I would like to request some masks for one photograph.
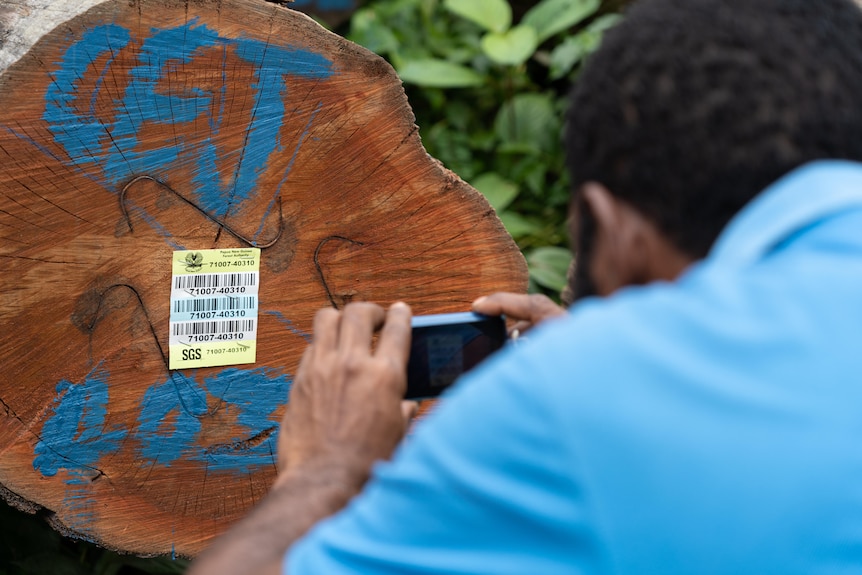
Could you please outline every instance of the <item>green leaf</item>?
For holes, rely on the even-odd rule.
[[[519,94],[503,105],[500,109],[495,120],[494,129],[501,144],[501,151],[539,154],[543,151],[549,151],[559,146],[560,130],[560,119],[555,111],[552,94]]]
[[[615,14],[607,14],[597,19],[590,24],[586,29],[594,32],[601,33],[609,29],[619,23],[624,18],[619,14]]]
[[[505,65],[520,65],[532,56],[538,45],[536,31],[530,26],[519,25],[503,33],[492,32],[487,34],[482,38],[481,45],[484,52],[494,62]]]
[[[600,8],[600,0],[542,0],[525,14],[520,23],[531,26],[536,30],[539,43],[579,23],[595,13]]]
[[[514,212],[504,212],[498,215],[508,232],[515,238],[536,234],[541,231],[541,226],[528,220],[519,214]]]
[[[576,35],[567,37],[553,50],[550,56],[550,74],[552,79],[557,80],[569,73],[575,66],[598,47],[601,41],[603,32],[618,22],[622,18],[614,13],[602,17],[590,24],[587,28]]]
[[[512,19],[512,12],[509,3],[505,0],[445,0],[443,4],[445,8],[454,13],[475,23],[486,30],[494,32],[503,32],[509,29]]]
[[[361,9],[354,14],[351,20],[349,39],[378,54],[384,54],[397,51],[399,44],[393,32],[384,24],[373,10],[367,9]]]
[[[484,81],[483,77],[469,68],[443,60],[431,59],[416,60],[408,61],[397,71],[403,82],[410,83],[426,87],[452,88],[476,86],[481,85]]]
[[[562,78],[567,74],[586,56],[588,52],[586,44],[582,35],[566,37],[559,45],[555,47],[550,56],[550,77],[555,80]]]
[[[526,256],[530,275],[539,285],[559,292],[565,287],[567,280],[567,273],[572,257],[571,251],[561,247],[541,247],[535,249]]]
[[[519,190],[517,185],[494,172],[487,172],[476,177],[471,183],[475,188],[483,194],[497,213],[501,212],[517,197]]]

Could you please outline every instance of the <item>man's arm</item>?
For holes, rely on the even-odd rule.
[[[405,433],[407,407],[402,401],[406,384],[406,367],[410,343],[410,308],[404,304],[395,304],[387,312],[373,304],[360,303],[348,305],[343,313],[332,309],[321,310],[315,318],[313,343],[303,356],[290,396],[290,402],[282,421],[279,439],[279,476],[270,492],[252,513],[219,538],[193,564],[189,575],[209,575],[245,573],[281,574],[281,561],[287,549],[315,523],[341,509],[363,486],[375,461],[388,458]],[[373,332],[383,325],[376,351],[371,350]]]
[[[596,572],[592,512],[587,503],[572,434],[566,433],[572,418],[583,422],[576,403],[568,400],[588,359],[570,349],[572,334],[582,332],[567,319],[535,332],[522,345],[501,350],[443,394],[437,407],[420,423],[390,461],[375,466],[373,476],[347,508],[324,522],[290,548],[286,564],[291,575],[309,574],[344,575],[351,573],[417,575],[482,573],[508,575]]]
[[[282,573],[282,559],[288,548],[318,521],[340,510],[359,489],[364,481],[359,474],[354,474],[337,464],[327,465],[322,462],[280,477],[269,493],[251,513],[214,542],[193,564],[187,575],[207,575],[253,573],[263,575],[276,575]]]
[[[403,304],[394,304],[387,313],[373,303],[348,304],[343,313],[332,309],[321,310],[314,319],[314,341],[301,360],[279,435],[279,476],[269,493],[251,513],[214,542],[194,563],[188,575],[218,575],[222,573],[281,573],[281,563],[285,552],[317,522],[339,511],[363,488],[375,461],[388,458],[404,434],[414,403],[401,401],[406,387],[406,368],[410,345],[410,308]],[[488,314],[504,314],[517,321],[516,328],[523,330],[566,312],[544,297],[500,293],[476,301],[473,310]],[[376,351],[371,352],[371,342],[374,331],[383,325]]]

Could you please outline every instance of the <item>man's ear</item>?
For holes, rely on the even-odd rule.
[[[604,185],[589,181],[580,188],[585,207],[591,211],[596,229],[590,264],[590,273],[599,295],[609,295],[621,287],[646,283],[652,279],[650,274],[653,236],[657,233],[654,226],[639,212],[626,202],[616,197]]]
[[[590,275],[598,295],[608,295],[625,286],[646,284],[658,280],[671,281],[677,278],[695,259],[678,248],[658,227],[653,221],[627,202],[614,195],[604,185],[594,182],[587,182],[580,189],[583,208],[590,210],[596,231],[589,259]]]

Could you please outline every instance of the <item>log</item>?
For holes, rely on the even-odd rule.
[[[385,60],[328,32],[300,13],[259,0],[28,0],[0,8],[3,44],[0,53],[0,327],[5,335],[0,355],[0,491],[21,508],[46,508],[60,530],[127,553],[194,555],[263,496],[274,477],[278,424],[298,360],[309,340],[315,310],[356,300],[410,302],[418,314],[464,310],[475,297],[497,290],[524,291],[527,277],[523,258],[484,197],[425,153],[400,81]],[[226,265],[248,265],[259,249],[254,315],[256,355],[247,363],[172,370],[172,301],[179,277],[200,277],[213,248],[237,256]],[[251,269],[218,277],[250,277]],[[239,302],[237,294],[211,300]]]

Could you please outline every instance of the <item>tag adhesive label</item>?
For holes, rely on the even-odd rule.
[[[174,251],[172,259],[172,277],[169,349],[169,370],[255,363],[256,357],[256,338],[258,314],[258,301],[260,248],[231,248],[223,249]]]

